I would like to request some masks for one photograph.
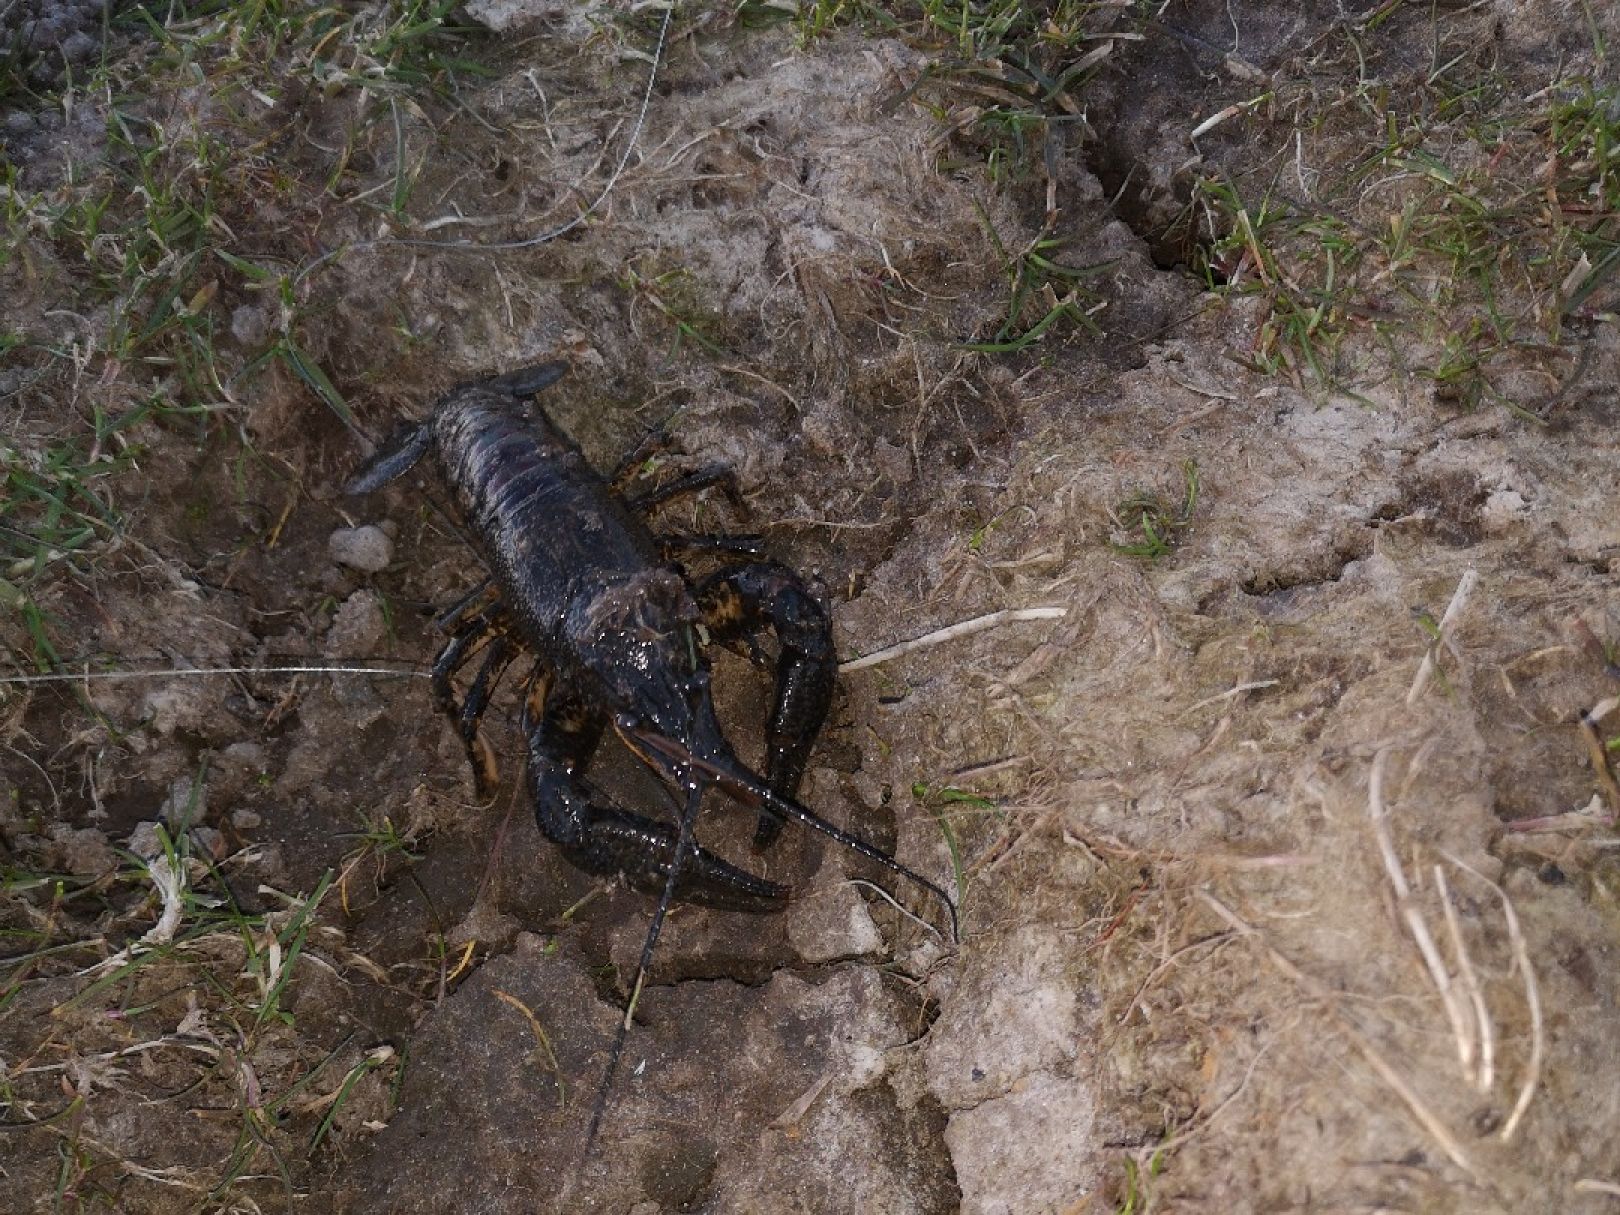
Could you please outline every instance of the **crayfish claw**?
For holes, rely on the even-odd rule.
[[[590,827],[587,849],[634,883],[648,890],[661,889],[668,879],[678,835],[670,826],[623,811],[598,809],[599,816]],[[676,899],[732,911],[779,911],[791,892],[789,887],[759,877],[729,863],[695,843],[689,844],[674,889]]]
[[[621,874],[642,889],[659,890],[666,884],[675,855],[679,833],[671,826],[595,800],[581,778],[605,726],[605,715],[590,712],[576,697],[553,696],[546,705],[543,717],[528,724],[528,780],[540,829],[578,868],[601,875]],[[688,844],[674,888],[677,899],[730,910],[779,911],[791,890],[734,866],[695,843]]]
[[[830,708],[838,669],[829,616],[798,575],[776,562],[762,561],[722,569],[704,581],[697,593],[698,605],[712,637],[722,643],[741,643],[757,663],[761,656],[758,635],[767,627],[776,634],[779,648],[775,701],[766,731],[766,783],[773,793],[790,800],[796,796],[813,745]],[[755,848],[767,847],[782,829],[779,815],[761,811],[754,839]]]

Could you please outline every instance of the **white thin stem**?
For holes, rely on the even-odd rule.
[[[1435,639],[1425,654],[1406,698],[1406,705],[1412,706],[1426,689],[1433,676],[1438,652],[1448,644],[1451,632],[1466,606],[1479,578],[1478,571],[1470,567],[1461,577],[1450,602],[1439,623]]]
[[[1382,859],[1396,896],[1397,907],[1405,920],[1438,992],[1453,1032],[1461,1066],[1466,1074],[1473,1070],[1475,1036],[1470,1009],[1460,999],[1424,917],[1413,896],[1394,846],[1388,823],[1388,813],[1383,794],[1383,781],[1389,748],[1383,748],[1375,755],[1369,780],[1368,812]]]
[[[1059,619],[1066,617],[1068,609],[1057,607],[1039,607],[1024,609],[1012,609],[994,612],[954,624],[840,664],[840,671],[848,673],[868,668],[918,650],[934,646],[1009,623]]]
[[[1221,693],[1203,699],[1186,708],[1180,715],[1184,717],[1200,709],[1224,700],[1235,698],[1250,691],[1266,689],[1277,685],[1278,680],[1261,680],[1241,683]]]
[[[884,889],[876,884],[863,879],[851,878],[847,882],[853,886],[861,887],[870,890],[887,902],[898,912],[943,940],[943,935],[938,929],[904,907]]]
[[[62,672],[18,675],[0,675],[0,685],[20,685],[89,682],[119,682],[146,679],[160,679],[241,675],[341,674],[423,678],[431,678],[430,672],[421,669],[332,665],[288,665],[284,666],[241,666],[152,670],[148,671],[108,671]]]
[[[1494,1082],[1494,1029],[1477,975],[1471,961],[1442,865],[1435,863],[1433,867],[1433,875],[1442,904],[1459,971],[1459,980],[1471,1003],[1479,1036],[1479,1057],[1475,1085],[1479,1093],[1489,1092]]]
[[[1523,977],[1526,1001],[1531,1023],[1531,1051],[1515,1106],[1499,1136],[1504,1143],[1510,1141],[1532,1100],[1538,1085],[1545,1054],[1545,1032],[1538,984],[1530,960],[1529,952],[1515,908],[1504,889],[1484,874],[1448,852],[1443,854],[1449,861],[1491,887],[1500,900],[1515,962]]]

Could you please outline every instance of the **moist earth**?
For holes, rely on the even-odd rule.
[[[7,688],[0,709],[8,962],[0,1002],[7,1189],[23,1210],[942,1212],[1605,1210],[1619,1177],[1613,816],[1581,722],[1615,690],[1620,468],[1612,453],[1620,346],[1612,318],[1496,371],[1496,398],[1469,408],[1413,367],[1366,328],[1345,337],[1332,384],[1265,363],[1265,297],[1212,290],[1192,269],[1194,180],[1298,181],[1356,142],[1356,114],[1328,109],[1306,152],[1291,113],[1259,107],[1190,138],[1221,107],[1344,71],[1345,5],[1171,4],[1116,50],[1026,177],[989,175],[964,114],[918,90],[931,55],[881,31],[844,29],[801,44],[789,29],[681,13],[642,126],[636,122],[657,22],[602,28],[628,5],[475,9],[522,50],[467,36],[490,70],[448,107],[396,111],[403,146],[427,148],[411,203],[420,239],[520,239],[562,224],[600,188],[633,130],[639,143],[591,221],[545,243],[492,255],[396,243],[359,209],[244,197],[241,239],[296,261],[329,249],[304,350],[353,409],[355,430],[279,360],[239,386],[227,429],[147,421],[121,537],[29,587],[66,651],[237,674]],[[754,855],[751,816],[710,807],[703,841],[797,893],[780,916],[677,906],[666,924],[591,1145],[586,1132],[635,973],[653,899],[571,869],[539,833],[523,787],[516,674],[485,724],[505,781],[486,806],[422,675],[442,640],[433,619],[483,576],[431,470],[361,500],[339,491],[371,446],[458,381],[559,356],[573,369],[542,403],[604,471],[656,428],[669,440],[643,473],[731,465],[742,503],[711,493],[664,509],[670,531],[759,531],[827,600],[845,659],[970,621],[982,625],[844,675],[802,799],[959,896],[962,940],[917,889],[802,829]],[[1542,88],[1620,24],[1600,6],[1498,3],[1355,26],[1393,91],[1434,71],[1429,34],[1491,53],[1522,93]],[[7,444],[38,454],[88,411],[148,389],[138,368],[33,372],[7,388]],[[1018,350],[977,350],[1007,322],[1010,256],[1049,238],[1090,275],[1078,321]],[[770,678],[724,652],[715,657],[719,712],[744,759],[759,762]],[[277,323],[265,294],[223,285],[224,342],[246,361]],[[308,99],[288,158],[321,176],[346,114]],[[665,796],[629,756],[606,747],[592,774],[619,803],[658,809]],[[72,342],[113,321],[19,303],[18,330]],[[41,247],[8,290],[72,281]],[[397,674],[263,673],[291,661],[396,667]],[[23,614],[7,614],[4,639],[20,660],[35,651]],[[43,145],[28,154],[41,184],[73,158]],[[1171,542],[1145,553],[1138,521],[1151,507]]]

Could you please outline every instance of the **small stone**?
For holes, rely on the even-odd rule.
[[[1515,490],[1503,488],[1490,493],[1482,509],[1483,520],[1487,531],[1500,532],[1525,519],[1528,512],[1528,504],[1522,494]]]
[[[164,850],[158,822],[145,821],[136,825],[127,842],[127,850],[135,855],[147,860],[151,860],[162,854]]]
[[[201,680],[194,680],[182,685],[151,690],[142,697],[141,712],[148,726],[159,736],[168,737],[180,729],[200,729],[216,711],[215,699],[209,695]]]
[[[387,633],[387,622],[379,598],[371,590],[361,590],[348,598],[339,607],[323,641],[323,652],[328,658],[361,656],[372,653],[379,648]]]
[[[510,33],[546,26],[552,36],[571,41],[583,39],[593,33],[594,10],[602,7],[601,0],[583,3],[579,0],[474,0],[466,6],[466,14],[495,33]]]
[[[1098,1167],[1094,1162],[1097,1097],[1083,1081],[1060,1074],[1039,1073],[1017,1083],[1007,1094],[952,1113],[944,1133],[962,1195],[960,1210],[969,1215],[1008,1215],[1021,1211],[1070,1211],[1086,1207],[1096,1188]]]
[[[60,51],[64,61],[70,64],[81,64],[89,61],[96,53],[98,49],[97,39],[82,31],[71,34],[61,42]]]
[[[267,884],[276,885],[285,879],[287,868],[283,850],[280,845],[266,844],[252,847],[237,855],[232,864],[247,872],[252,873]]]
[[[331,558],[340,564],[369,573],[376,573],[386,569],[393,559],[393,543],[382,529],[374,525],[364,525],[356,528],[339,528],[330,535],[328,547]]]
[[[244,831],[255,829],[261,826],[263,821],[262,815],[254,811],[244,808],[238,808],[232,812],[231,817],[232,827]]]
[[[4,120],[4,126],[7,133],[13,135],[27,134],[35,129],[36,122],[33,115],[21,109],[16,109],[7,113]]]
[[[171,832],[186,825],[202,822],[206,814],[206,785],[200,785],[190,776],[180,776],[173,783],[160,809],[164,821],[169,825]]]
[[[243,304],[233,310],[230,321],[230,331],[234,339],[245,347],[253,348],[262,344],[270,332],[270,319],[266,309],[250,304]]]
[[[69,873],[81,876],[96,876],[118,869],[119,858],[103,833],[93,829],[75,829],[65,824],[55,824],[50,829],[56,862]]]
[[[228,764],[250,772],[264,771],[267,753],[263,745],[250,740],[245,740],[228,745],[220,754],[222,760]]]
[[[1075,986],[1067,978],[1075,964],[1068,941],[1027,927],[1007,934],[953,977],[956,985],[926,1039],[924,1061],[930,1089],[946,1108],[964,1109],[1009,1090],[1020,1079],[1047,1068],[1061,1070],[1071,1065],[1081,1042],[1080,1013]]]
[[[223,859],[227,851],[226,841],[220,831],[211,827],[195,827],[190,833],[195,851],[200,851],[216,862]]]

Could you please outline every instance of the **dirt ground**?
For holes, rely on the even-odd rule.
[[[1620,1203],[1620,1015],[1614,978],[1620,897],[1606,723],[1582,715],[1616,694],[1620,336],[1607,280],[1555,329],[1492,350],[1460,395],[1446,352],[1477,313],[1441,298],[1444,266],[1421,265],[1426,312],[1400,271],[1362,277],[1321,368],[1278,339],[1278,265],[1239,241],[1219,292],[1194,270],[1193,246],[1213,247],[1195,181],[1321,206],[1352,232],[1385,232],[1434,173],[1363,174],[1388,112],[1461,63],[1519,102],[1603,72],[1620,17],[1602,5],[1182,4],[1096,7],[1123,29],[1020,172],[1000,174],[977,119],[1009,81],[928,84],[950,51],[856,25],[801,42],[792,26],[681,6],[633,154],[593,220],[550,242],[495,255],[382,241],[388,222],[317,188],[388,189],[402,147],[418,173],[408,209],[421,240],[520,239],[565,221],[601,187],[634,128],[662,11],[541,3],[504,36],[469,43],[489,72],[453,97],[403,103],[341,171],[329,156],[354,112],[310,89],[274,163],[317,193],[243,189],[234,254],[296,266],[350,243],[296,287],[303,349],[376,440],[459,380],[560,356],[573,368],[543,403],[604,469],[658,425],[673,443],[657,472],[720,460],[739,472],[742,509],[712,493],[665,509],[671,527],[756,530],[824,592],[846,659],[971,620],[987,624],[844,675],[803,799],[959,896],[963,939],[949,941],[937,905],[876,867],[796,828],[755,857],[747,817],[711,807],[702,838],[797,892],[776,917],[682,907],[670,915],[591,1156],[584,1134],[653,902],[569,868],[539,834],[522,788],[517,697],[500,696],[488,724],[506,779],[493,805],[478,805],[462,750],[420,677],[441,642],[433,617],[483,575],[430,470],[365,499],[340,495],[365,446],[284,360],[265,364],[210,421],[154,413],[131,428],[117,535],[17,582],[38,613],[7,609],[1,636],[25,672],[43,629],[58,653],[121,668],[391,662],[402,676],[246,673],[1,688],[0,1166],[8,1210],[439,1212],[1605,1212]],[[61,359],[13,363],[2,441],[24,459],[166,385],[163,365]],[[75,269],[37,238],[6,270],[12,332],[90,351],[119,318],[74,302]],[[246,364],[284,321],[273,292],[222,272],[211,299],[225,356]],[[741,659],[715,657],[722,720],[755,762],[770,689]],[[1484,140],[1485,123],[1448,143],[1449,169],[1531,173],[1544,131]],[[79,116],[9,155],[40,183],[97,154],[97,122]],[[1016,321],[1058,317],[1040,340],[1003,351],[1011,285],[1028,251],[1088,274],[1037,285]],[[664,804],[626,755],[605,752],[593,773],[624,804]],[[153,121],[216,123],[203,91]],[[346,529],[375,526],[365,555],[340,550]],[[1490,305],[1505,314],[1536,293],[1517,282]]]

